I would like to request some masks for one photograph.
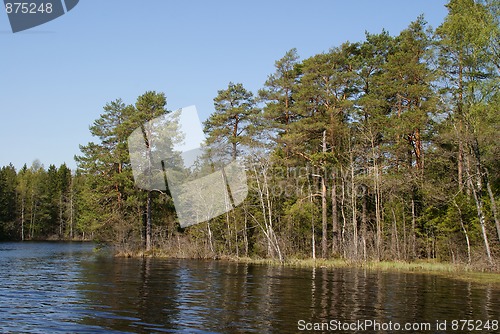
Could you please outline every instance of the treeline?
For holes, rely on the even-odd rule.
[[[168,112],[164,93],[146,92],[131,106],[119,99],[107,104],[102,115],[90,128],[97,141],[81,147],[81,155],[77,157],[78,170],[64,182],[51,178],[63,173],[52,166],[46,171],[35,166],[17,172],[11,167],[4,167],[0,175],[0,220],[5,234],[18,238],[22,230],[26,239],[39,235],[88,236],[112,241],[124,252],[142,249],[178,256],[257,256],[284,259],[288,257],[338,257],[357,260],[386,259],[408,260],[425,258],[467,263],[495,265],[500,254],[500,225],[497,205],[500,188],[499,134],[500,126],[500,5],[499,1],[452,0],[447,6],[449,13],[442,25],[433,31],[420,16],[395,38],[384,31],[378,34],[367,33],[364,42],[349,42],[301,61],[294,48],[275,63],[275,70],[255,95],[240,84],[231,83],[214,98],[215,111],[204,123],[208,143],[228,143],[233,157],[245,161],[249,190],[248,198],[234,210],[204,223],[183,229],[178,224],[172,199],[168,192],[139,190],[134,184],[127,144],[128,136],[145,122]]]
[[[77,178],[71,174],[71,170],[64,164],[58,167],[51,165],[46,169],[39,161],[35,161],[30,168],[25,165],[17,172],[12,165],[0,168],[0,240],[33,240],[85,238],[83,230],[79,228],[76,219],[76,205],[77,189],[75,185]]]

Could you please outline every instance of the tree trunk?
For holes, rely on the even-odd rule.
[[[144,229],[145,237],[144,235],[145,247],[145,251],[147,252],[151,251],[152,245],[152,230],[151,226],[152,222],[152,189],[147,190],[146,211],[146,215],[144,223]],[[150,127],[146,128],[144,125],[141,127],[146,147],[146,153],[148,168],[149,177],[152,177],[152,156],[151,151],[152,149],[150,139],[152,135]],[[120,199],[120,192],[118,192],[119,196],[118,198]]]
[[[211,249],[212,254],[215,254],[213,243],[213,237],[210,225],[210,222],[207,223],[207,228],[209,240],[210,251]]]
[[[380,200],[380,190],[379,183],[380,185],[379,177],[378,166],[376,158],[374,136],[371,136],[371,145],[373,165],[373,184],[375,196],[375,209],[376,231],[376,239],[377,257],[380,261],[381,255],[381,240],[382,236],[381,235]]]
[[[332,172],[332,189],[331,191],[332,201],[332,253],[334,254],[338,253],[339,249],[339,237],[338,214],[337,201],[336,178],[336,174]]]
[[[238,133],[239,117],[237,114],[235,117],[235,123],[233,128],[232,139],[233,137],[232,150],[232,159],[235,160],[237,156],[237,141]]]
[[[323,176],[321,179],[321,184],[322,214],[322,242],[321,240],[322,248],[322,257],[325,258],[327,257],[328,246],[327,243],[328,238],[327,233],[327,227],[328,223],[327,218],[327,202],[326,193],[327,193],[325,177]]]
[[[323,171],[323,175],[321,177],[321,188],[322,210],[322,257],[325,258],[327,257],[328,247],[327,242],[328,238],[327,233],[328,233],[327,228],[328,224],[327,217],[327,198],[326,175],[326,171]],[[324,130],[323,133],[322,148],[322,152],[326,154],[326,130]]]
[[[462,60],[462,56],[460,53],[459,58],[459,66],[458,70],[459,74],[458,83],[458,93],[459,91],[457,110],[459,122],[458,137],[458,143],[459,141],[458,150],[459,148],[458,155],[458,175],[459,191],[461,191],[464,183],[463,181],[464,153],[464,145],[462,139],[463,126],[462,121],[463,90],[462,86],[463,84],[463,71]]]
[[[459,218],[460,224],[466,240],[467,248],[468,260],[468,264],[472,263],[471,262],[471,251],[470,242],[469,238],[468,233],[463,222],[461,209],[460,208],[456,202],[455,201],[453,202],[459,213]]]
[[[476,206],[477,216],[479,220],[480,225],[484,244],[487,257],[489,263],[492,264],[492,259],[485,223],[485,218],[483,210],[482,195],[482,190],[481,169],[479,157],[475,148],[472,148],[473,152],[476,153],[476,161],[477,173],[476,178],[477,187],[473,184],[472,177],[470,174],[469,168],[466,169],[468,180]]]
[[[402,210],[402,214],[403,234],[403,255],[405,260],[408,260],[408,256],[409,250],[408,252],[407,232],[407,228],[405,210],[405,204],[403,201],[402,205],[403,209]]]
[[[358,235],[357,218],[356,193],[354,177],[354,167],[352,159],[352,152],[351,155],[351,199],[352,217],[353,239],[353,246],[354,256],[357,260],[358,254]]]
[[[393,252],[397,253],[396,254],[396,257],[399,261],[400,257],[399,242],[398,232],[396,215],[393,207],[392,209],[393,223],[392,242],[392,246]]]
[[[311,214],[311,226],[312,232],[311,236],[312,252],[312,256],[313,260],[316,260],[316,248],[315,243],[316,243],[315,239],[315,235],[314,214]],[[311,205],[313,204],[313,200],[312,193],[310,185],[309,186],[309,197]]]
[[[457,166],[458,172],[458,183],[459,191],[462,191],[464,182],[463,181],[463,167],[464,163],[463,161],[464,157],[463,148],[463,143],[461,138],[458,138],[459,143],[458,148],[458,154],[457,152],[458,158]],[[461,124],[460,127],[461,129]]]
[[[497,208],[494,195],[491,188],[489,180],[489,174],[487,170],[485,168],[485,174],[487,191],[490,199],[492,212],[495,223],[497,234],[497,236],[500,242],[500,222],[499,220]]]
[[[244,248],[245,252],[243,256],[248,257],[249,251],[248,234],[247,236],[248,230],[248,219],[247,214],[245,209],[244,224],[244,231],[243,235],[244,239]]]
[[[472,191],[476,205],[477,213],[481,228],[482,235],[484,243],[488,261],[491,265],[492,263],[492,258],[488,239],[485,224],[485,219],[482,206],[483,206],[482,201],[478,193],[477,193],[475,188],[473,187]]]
[[[283,263],[283,258],[279,244],[279,243],[276,236],[273,225],[273,221],[271,197],[269,191],[269,186],[266,173],[264,173],[264,183],[266,191],[266,197],[268,212],[269,234],[274,245],[274,250],[277,252],[279,261]]]
[[[257,173],[255,166],[254,169],[256,180],[257,188],[261,205],[262,213],[265,226],[265,229],[261,227],[267,239],[268,253],[269,256],[273,256],[274,252],[276,252],[281,263],[283,260],[283,258],[276,235],[275,235],[272,224],[272,211],[271,202],[267,178],[267,169],[262,167],[262,173]],[[259,174],[263,174],[263,185],[259,181]],[[264,200],[264,192],[265,190],[266,200]],[[259,225],[258,221],[256,221]]]
[[[362,199],[361,226],[361,234],[363,249],[363,257],[366,262],[367,259],[366,238],[367,228],[367,204],[366,191],[366,187],[364,187],[363,190]]]
[[[470,144],[471,153],[474,155],[476,167],[476,181],[477,187],[472,183],[472,179],[470,175],[469,169],[467,169],[468,177],[471,187],[476,205],[478,217],[480,224],[486,252],[488,261],[491,265],[493,263],[485,224],[485,218],[483,210],[483,204],[482,200],[483,192],[483,177],[482,173],[483,171],[481,159],[479,144],[477,139],[474,135]]]
[[[228,254],[231,254],[232,250],[231,251],[232,245],[232,233],[230,221],[229,216],[229,211],[227,211],[226,214],[226,225],[227,229],[226,240],[227,244]],[[226,203],[226,207],[228,207],[227,205],[227,201]]]
[[[341,171],[342,187],[341,185],[342,193],[340,207],[341,208],[342,222],[341,238],[344,254],[344,259],[346,256],[346,246],[345,235],[345,231],[347,224],[347,219],[345,211],[346,193],[345,189],[346,185],[346,175],[344,178],[344,174],[341,166]]]
[[[421,137],[420,133],[420,129],[416,128],[414,132],[414,139],[415,141],[414,146],[414,151],[416,159],[416,165],[418,170],[423,171],[424,165],[423,150]]]
[[[380,179],[379,181],[380,175],[378,170],[378,166],[375,166],[374,176],[375,190],[375,204],[376,222],[376,226],[377,234],[376,238],[377,250],[377,256],[380,261],[381,258],[382,248],[382,233],[381,210],[381,202]]]
[[[412,196],[411,205],[412,217],[411,236],[411,240],[412,256],[413,260],[416,256],[416,220],[415,205],[415,201],[413,197]]]
[[[152,230],[151,226],[152,216],[152,192],[148,190],[147,197],[146,209],[145,230],[145,251],[147,252],[151,251],[152,247]]]

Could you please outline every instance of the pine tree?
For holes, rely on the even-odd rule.
[[[207,135],[207,144],[216,147],[221,147],[232,159],[236,159],[241,153],[244,146],[250,144],[255,130],[253,121],[255,121],[259,112],[255,105],[255,100],[252,92],[246,90],[241,83],[235,84],[231,82],[226,90],[219,90],[217,95],[214,99],[215,112],[204,122],[204,130]]]
[[[166,99],[163,93],[149,91],[138,97],[135,105],[127,105],[121,100],[116,100],[104,106],[104,113],[94,123],[90,128],[92,135],[98,138],[99,142],[81,146],[82,155],[75,157],[79,168],[78,172],[83,183],[80,187],[79,204],[79,226],[98,234],[105,240],[117,240],[125,247],[133,247],[139,234],[146,251],[151,251],[153,243],[152,237],[153,207],[154,201],[161,199],[155,198],[151,190],[142,191],[135,186],[131,168],[128,147],[128,138],[136,128],[145,130],[144,124],[149,121],[166,113]],[[152,147],[147,145],[146,150],[151,153]]]
[[[353,136],[357,137],[360,171],[358,178],[365,191],[362,195],[361,230],[363,253],[366,254],[371,243],[367,236],[370,224],[375,226],[375,246],[377,257],[381,258],[382,236],[382,214],[383,210],[381,202],[382,194],[382,172],[385,165],[384,157],[388,155],[385,153],[388,137],[387,130],[391,127],[389,116],[391,112],[390,100],[384,90],[387,84],[384,78],[385,70],[390,55],[394,53],[395,41],[385,30],[378,34],[372,34],[366,33],[366,41],[361,44],[357,61],[357,72],[359,76],[359,86],[360,90],[355,102],[356,108],[353,109],[352,118]],[[370,206],[374,210],[369,210]],[[372,220],[376,224],[371,224]]]
[[[294,109],[298,116],[296,121],[289,126],[290,131],[283,135],[283,140],[288,150],[294,155],[297,166],[311,165],[322,172],[313,175],[319,182],[322,212],[321,246],[323,258],[327,256],[328,236],[328,206],[327,202],[328,188],[335,189],[335,175],[330,175],[327,167],[333,167],[344,155],[344,150],[346,146],[347,122],[348,111],[352,104],[351,99],[357,92],[356,76],[354,70],[355,56],[358,51],[358,45],[346,43],[336,49],[332,49],[329,53],[317,55],[303,61],[300,66],[301,72],[300,80],[296,87]],[[332,218],[332,226],[335,237],[338,232],[336,218]],[[327,181],[332,178],[334,180],[330,186]],[[333,206],[338,207],[333,198]],[[332,198],[336,197],[334,189]]]
[[[253,93],[245,89],[243,84],[229,82],[227,89],[219,90],[217,95],[214,99],[215,112],[204,122],[204,130],[207,136],[206,144],[208,148],[207,152],[210,157],[211,164],[221,167],[238,158],[248,158],[250,149],[255,148],[257,142],[256,138],[261,125],[261,116],[260,111],[257,107]],[[214,239],[220,236],[229,252],[239,253],[240,234],[243,234],[243,239],[248,241],[247,229],[241,224],[248,219],[245,212],[245,219],[239,219],[235,218],[242,212],[238,209],[207,222],[208,242],[213,252]],[[218,228],[222,229],[221,234],[215,233]],[[225,169],[221,169],[225,178]]]
[[[490,184],[489,175],[489,166],[484,165],[483,149],[479,133],[488,128],[488,124],[482,123],[486,129],[479,128],[480,121],[491,112],[491,100],[498,92],[499,69],[497,56],[499,35],[498,15],[498,1],[490,1],[485,4],[471,0],[451,0],[447,5],[449,13],[444,22],[437,30],[440,66],[444,69],[443,74],[443,80],[449,88],[443,90],[453,112],[449,115],[454,119],[457,148],[457,178],[458,188],[461,192],[465,188],[466,193],[473,198],[476,205],[478,222],[481,228],[484,245],[488,261],[492,264],[492,255],[489,244],[484,207],[484,188]],[[500,238],[500,223],[496,218],[497,230]],[[494,196],[490,196],[490,202],[495,203]]]
[[[157,93],[153,91],[149,91],[139,97],[135,105],[136,111],[132,119],[132,124],[142,127],[143,131],[146,131],[145,136],[150,139],[146,143],[146,148],[149,159],[151,159],[152,150],[155,148],[149,143],[153,133],[146,133],[148,130],[143,127],[144,123],[167,113],[166,106],[167,101],[165,95],[162,93]],[[153,191],[148,189],[146,202],[144,222],[144,231],[145,249],[147,253],[152,250],[152,225],[153,215],[152,211],[153,203]]]
[[[259,96],[261,101],[265,102],[264,112],[263,117],[271,122],[267,125],[277,135],[288,132],[289,124],[293,122],[297,116],[294,112],[293,108],[294,100],[294,91],[300,73],[297,50],[291,49],[279,60],[275,62],[275,73],[269,75],[264,85],[264,89],[259,90]]]
[[[84,182],[79,198],[81,211],[79,218],[79,225],[96,237],[99,235],[106,240],[123,239],[129,234],[130,218],[127,211],[127,195],[132,191],[133,185],[131,171],[127,169],[129,162],[126,140],[131,131],[117,131],[130,123],[130,119],[135,112],[135,108],[118,99],[105,105],[103,113],[90,128],[91,134],[98,139],[98,143],[91,142],[84,146],[80,146],[82,155],[75,157]]]

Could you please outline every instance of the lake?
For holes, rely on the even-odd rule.
[[[65,333],[145,333],[158,332],[181,333],[292,333],[302,332],[385,333],[401,329],[413,333],[461,333],[482,329],[480,333],[497,333],[500,316],[500,289],[494,285],[480,285],[431,275],[396,273],[355,269],[294,268],[198,260],[114,258],[93,250],[94,245],[89,243],[24,242],[20,243],[0,243],[0,332]]]

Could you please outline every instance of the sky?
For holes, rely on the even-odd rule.
[[[121,98],[126,104],[133,104],[139,95],[151,90],[165,93],[167,97],[167,109],[172,110],[195,105],[203,121],[213,112],[213,99],[219,90],[227,88],[229,82],[241,83],[255,93],[262,87],[268,75],[274,72],[274,62],[292,48],[296,48],[302,60],[348,41],[353,42],[363,41],[366,32],[378,33],[385,29],[392,35],[397,35],[422,13],[430,26],[435,28],[442,23],[447,13],[445,0],[309,0],[254,0],[250,1],[202,0],[81,0],[75,8],[61,17],[40,26],[22,32],[12,33],[6,13],[0,10],[0,167],[12,163],[17,169],[38,159],[47,167],[51,164],[58,166],[64,162],[72,169],[76,167],[74,156],[79,154],[79,145],[94,141],[88,127],[102,114],[105,103]]]

